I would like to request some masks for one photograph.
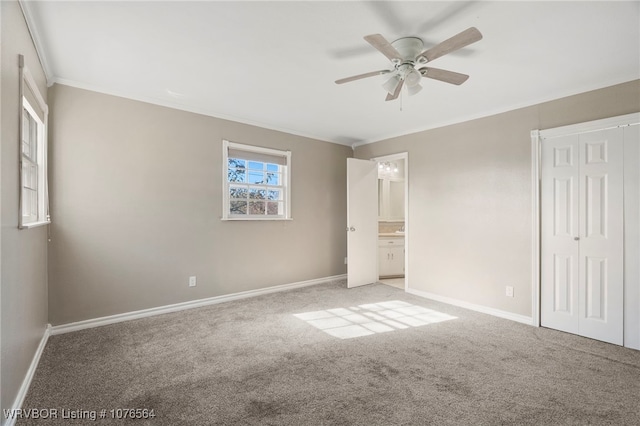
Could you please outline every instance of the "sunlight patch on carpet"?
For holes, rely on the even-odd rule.
[[[418,327],[450,320],[458,318],[453,316],[430,309],[400,301],[387,301],[376,303],[365,304],[346,308],[338,308],[294,314],[295,317],[302,320],[332,336],[342,339],[346,339],[393,331],[413,327]]]

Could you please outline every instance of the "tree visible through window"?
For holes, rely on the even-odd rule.
[[[291,154],[288,152],[237,144],[225,141],[226,173],[225,192],[226,198],[224,219],[277,219],[288,218],[288,203],[289,199],[288,182],[288,168]]]

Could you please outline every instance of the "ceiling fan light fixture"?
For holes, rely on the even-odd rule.
[[[420,81],[422,77],[422,74],[414,68],[412,68],[406,75],[405,80],[405,84],[409,87],[413,87],[419,84]]]
[[[417,85],[411,86],[407,85],[407,89],[409,96],[412,96],[418,93],[422,90],[422,86],[419,84],[415,84]]]
[[[413,95],[421,91],[420,80],[424,77],[445,82],[450,84],[459,85],[465,82],[470,77],[467,75],[430,67],[424,67],[424,65],[434,60],[478,41],[482,39],[482,35],[475,27],[471,27],[424,51],[424,42],[419,37],[402,37],[390,43],[380,34],[373,34],[363,37],[367,42],[391,61],[391,69],[370,72],[336,80],[336,85],[373,76],[391,74],[391,76],[382,86],[388,93],[384,101],[391,101],[397,99],[402,92],[402,88],[406,84],[409,95]]]
[[[389,94],[393,94],[395,91],[397,87],[400,82],[400,78],[396,75],[395,75],[385,82],[382,86]]]

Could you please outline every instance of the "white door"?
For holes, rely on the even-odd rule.
[[[347,257],[347,284],[348,288],[374,283],[378,280],[378,249],[377,245],[378,235],[378,179],[377,162],[350,158],[347,161],[347,206],[348,211],[347,226],[348,244]]]
[[[541,222],[541,275],[542,281],[541,322],[543,326],[621,345],[623,341],[623,243],[623,130],[619,128],[546,139],[542,143]]]

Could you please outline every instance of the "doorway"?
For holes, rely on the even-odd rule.
[[[377,163],[378,177],[378,202],[377,206],[378,224],[378,282],[406,291],[408,287],[408,199],[408,153],[402,153],[372,158]]]

